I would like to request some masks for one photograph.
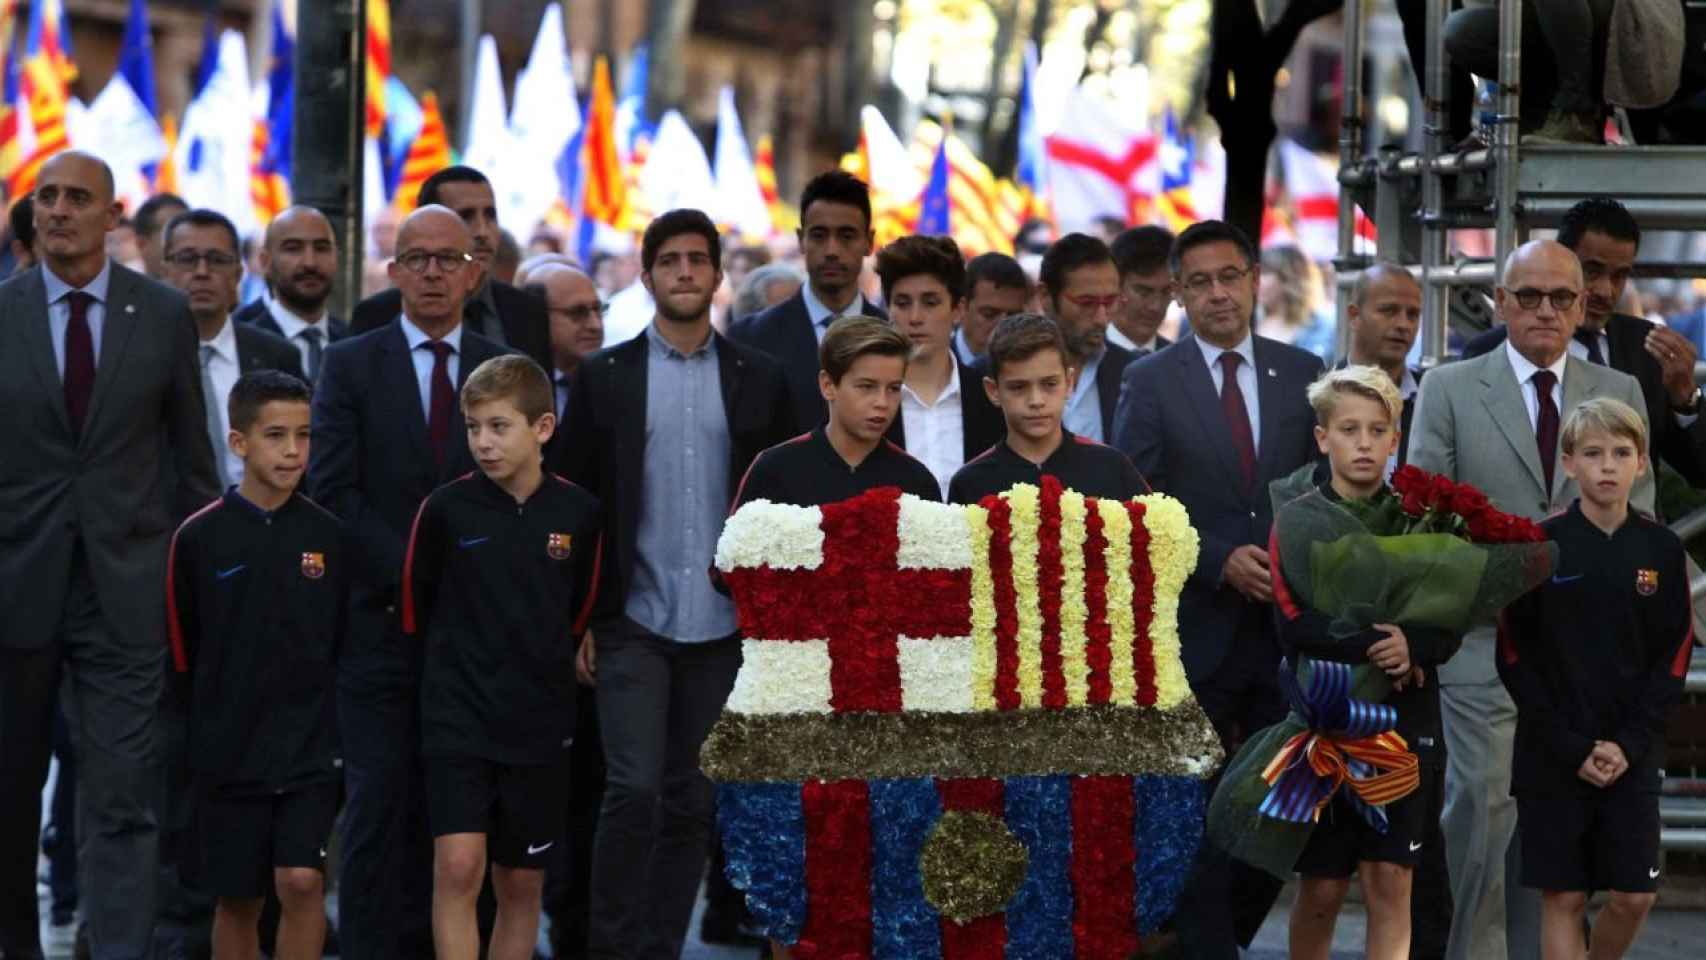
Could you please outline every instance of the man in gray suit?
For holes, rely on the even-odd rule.
[[[0,284],[0,448],[0,640],[0,956],[40,958],[34,870],[41,790],[47,769],[54,693],[65,678],[65,707],[78,753],[79,853],[87,927],[95,960],[137,960],[146,954],[153,922],[157,851],[155,711],[163,680],[164,583],[168,539],[185,505],[205,503],[217,494],[197,363],[197,333],[183,296],[107,259],[104,238],[119,220],[111,171],[88,153],[64,152],[42,165],[33,199],[43,264]]]
[[[1526,243],[1511,254],[1495,298],[1498,315],[1510,332],[1503,347],[1476,358],[1437,368],[1423,380],[1410,447],[1410,464],[1480,487],[1501,510],[1537,520],[1567,507],[1578,495],[1578,487],[1561,469],[1557,439],[1560,424],[1577,405],[1590,398],[1610,396],[1646,411],[1640,385],[1630,375],[1569,356],[1567,348],[1583,314],[1583,273],[1574,253],[1550,240]],[[1447,753],[1446,804],[1442,818],[1455,910],[1447,955],[1454,960],[1527,960],[1538,957],[1538,895],[1514,885],[1518,856],[1515,843],[1516,805],[1510,794],[1515,707],[1495,673],[1493,629],[1480,629],[1467,634],[1460,652],[1438,670]],[[1655,493],[1650,471],[1637,481],[1631,502],[1650,514]]]

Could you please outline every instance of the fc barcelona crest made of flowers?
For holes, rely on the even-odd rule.
[[[1198,538],[1179,502],[1158,494],[1122,503],[1079,496],[1048,478],[969,507],[929,503],[887,488],[824,507],[800,508],[755,500],[730,517],[715,560],[737,603],[744,661],[728,704],[701,753],[705,771],[719,783],[719,818],[732,878],[768,935],[793,947],[795,957],[1126,957],[1171,916],[1202,836],[1206,778],[1223,758],[1207,717],[1191,697],[1179,656],[1178,597],[1198,555]]]

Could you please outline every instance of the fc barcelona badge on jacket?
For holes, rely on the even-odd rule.
[[[1637,569],[1636,574],[1636,591],[1643,596],[1651,596],[1655,594],[1658,588],[1658,571],[1654,569]]]
[[[556,560],[563,560],[569,558],[571,546],[571,535],[567,533],[550,533],[547,540],[547,553],[550,558]]]
[[[316,552],[304,552],[301,556],[301,571],[305,577],[316,580],[322,578],[325,572],[325,563],[323,554]]]

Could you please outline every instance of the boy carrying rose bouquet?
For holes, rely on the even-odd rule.
[[[1332,469],[1323,483],[1310,467],[1274,484],[1275,522],[1270,547],[1280,638],[1287,657],[1279,679],[1293,706],[1287,720],[1256,735],[1232,761],[1210,807],[1209,836],[1234,855],[1283,878],[1294,870],[1303,877],[1290,925],[1291,957],[1326,959],[1337,914],[1353,875],[1360,874],[1369,914],[1367,957],[1396,959],[1409,956],[1411,875],[1425,840],[1433,782],[1444,774],[1435,668],[1456,653],[1464,628],[1486,618],[1550,573],[1553,550],[1536,524],[1495,510],[1479,490],[1406,466],[1384,483],[1389,457],[1396,448],[1401,401],[1389,377],[1376,368],[1355,366],[1330,371],[1309,388],[1309,399],[1317,414],[1316,440]]]

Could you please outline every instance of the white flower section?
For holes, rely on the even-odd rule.
[[[773,570],[796,569],[816,569],[822,564],[824,535],[821,526],[821,512],[818,508],[776,504],[766,500],[755,500],[743,506],[727,520],[717,546],[715,561],[717,568],[725,573],[738,568],[755,568],[768,565]]]
[[[911,495],[903,495],[899,502],[897,563],[900,569],[970,569],[972,564],[972,548],[967,511],[964,507],[926,501]]]
[[[830,658],[827,640],[787,641],[744,639],[743,644],[743,662],[726,705],[728,712],[744,714],[830,713]]]
[[[898,639],[898,662],[904,711],[965,713],[975,710],[973,673],[974,645],[971,637],[939,637],[924,639],[903,636]]]

